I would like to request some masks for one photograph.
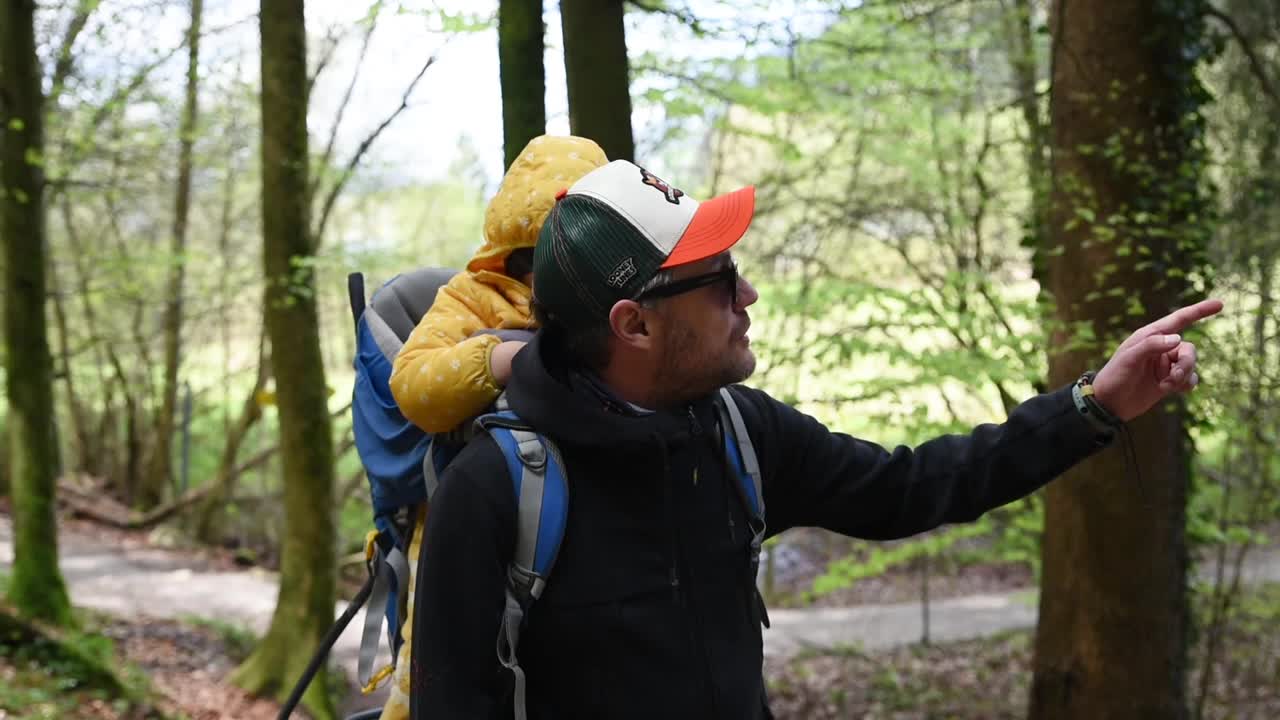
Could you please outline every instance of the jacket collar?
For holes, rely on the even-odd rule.
[[[513,411],[537,430],[561,442],[590,447],[616,449],[634,444],[637,448],[651,444],[655,435],[667,443],[682,443],[693,433],[688,411],[646,410],[620,399],[595,374],[572,366],[545,338],[545,333],[538,332],[529,346],[514,357],[512,378],[507,389],[507,397]],[[706,411],[699,408],[697,415],[703,416]],[[710,404],[708,399],[694,405]]]

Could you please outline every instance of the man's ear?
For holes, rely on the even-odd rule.
[[[614,304],[609,313],[609,323],[613,335],[621,341],[624,345],[638,349],[647,349],[651,347],[653,339],[650,324],[652,320],[652,314],[646,313],[643,307],[637,302],[633,300],[621,300]]]

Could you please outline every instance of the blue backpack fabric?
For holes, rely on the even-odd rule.
[[[476,428],[491,434],[506,456],[518,502],[535,502],[542,520],[528,529],[535,534],[530,541],[541,549],[522,565],[527,578],[548,576],[563,534],[567,503],[567,485],[557,458],[543,450],[534,457],[533,450],[549,446],[508,410],[478,418],[473,426],[445,434],[429,434],[406,419],[395,402],[389,383],[396,354],[455,271],[438,268],[425,268],[391,278],[365,303],[363,276],[355,272],[347,280],[355,328],[354,381],[352,404],[352,422],[356,448],[368,478],[374,527],[365,544],[372,582],[363,630],[357,673],[361,686],[371,690],[394,669],[402,642],[410,572],[408,557],[416,508],[428,502],[442,472]],[[392,659],[392,664],[375,675],[373,666],[384,627]],[[498,330],[505,339],[529,339],[528,332],[517,338]],[[540,593],[540,587],[525,592]]]
[[[553,443],[522,421],[500,396],[493,412],[477,417],[471,427],[441,436],[427,433],[402,416],[388,385],[395,356],[455,270],[425,268],[393,277],[365,301],[363,275],[353,272],[347,281],[356,334],[352,418],[356,449],[368,475],[374,527],[366,544],[370,577],[366,585],[368,602],[358,669],[360,684],[370,690],[381,677],[372,677],[372,667],[384,624],[392,655],[391,671],[401,644],[409,574],[407,558],[416,508],[428,502],[443,471],[472,432],[488,432],[504,455],[518,509],[517,545],[508,574],[506,609],[497,641],[499,658],[516,678],[516,720],[525,720],[524,676],[515,656],[520,631],[527,608],[539,598],[553,569],[566,526],[570,488],[562,460]],[[756,568],[765,531],[763,498],[758,460],[732,393],[722,389],[717,404],[724,429],[725,453],[739,480],[738,486],[752,522],[752,564]]]
[[[428,456],[442,468],[447,459],[435,439],[406,419],[397,406],[389,384],[394,359],[409,334],[429,308],[437,292],[455,273],[449,269],[427,268],[397,276],[383,285],[365,304],[363,276],[357,272],[348,277],[348,288],[355,325],[354,382],[351,411],[355,445],[367,476],[375,530],[365,548],[375,581],[371,591],[362,642],[358,675],[361,686],[368,686],[382,622],[373,610],[382,608],[393,664],[402,640],[400,628],[404,613],[409,573],[406,559],[413,521],[412,510],[428,500],[423,475]]]

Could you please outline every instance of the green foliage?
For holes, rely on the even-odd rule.
[[[689,192],[750,182],[759,185],[758,218],[739,252],[763,299],[752,309],[760,385],[833,426],[893,447],[1003,419],[1008,406],[1037,390],[1045,374],[1044,350],[1050,335],[1025,246],[1032,201],[1025,125],[1009,69],[1011,49],[1004,3],[750,2],[666,0],[655,14],[631,12],[628,20],[669,39],[658,52],[632,53],[633,91],[641,115],[660,118],[645,144],[675,167]],[[135,442],[144,456],[159,377],[154,327],[167,271],[183,263],[190,285],[182,371],[196,395],[191,444],[191,485],[213,478],[229,419],[238,413],[257,361],[262,299],[256,82],[251,63],[211,62],[202,94],[209,103],[196,146],[191,245],[181,258],[166,250],[172,204],[170,157],[180,99],[180,49],[127,42],[131,31],[152,21],[142,9],[95,17],[77,47],[83,60],[48,120],[49,229],[56,286],[49,309],[65,315],[68,329],[53,336],[57,369],[77,387],[79,407],[59,413],[65,455],[120,483]],[[1097,268],[1100,285],[1089,300],[1116,302],[1119,326],[1152,309],[1109,284],[1123,261],[1169,279],[1188,279],[1194,291],[1225,290],[1233,314],[1201,343],[1206,388],[1194,408],[1203,418],[1187,529],[1195,543],[1236,546],[1252,539],[1256,524],[1280,517],[1275,490],[1280,474],[1268,454],[1276,445],[1279,361],[1273,340],[1280,325],[1268,304],[1280,235],[1277,114],[1261,108],[1247,57],[1205,27],[1206,0],[1157,0],[1182,51],[1161,64],[1160,81],[1184,90],[1167,114],[1178,119],[1168,131],[1206,151],[1175,169],[1176,181],[1134,206],[1108,213],[1077,183],[1072,228],[1088,228],[1087,244],[1114,246],[1118,261]],[[417,185],[386,179],[397,167],[361,168],[338,200],[316,256],[293,268],[295,280],[314,272],[314,300],[319,303],[334,411],[349,397],[351,336],[344,275],[363,270],[370,291],[399,271],[427,264],[461,267],[481,240],[484,201],[477,155],[465,146],[447,181]],[[839,585],[923,556],[1038,562],[1039,498],[993,512],[974,525],[895,545],[864,560],[838,562],[824,582]],[[269,465],[243,478],[230,532],[270,560],[279,514],[277,473]],[[1076,149],[1148,185],[1160,165],[1159,151],[1132,152],[1154,138],[1120,132]],[[360,23],[379,12],[444,33],[471,33],[493,26],[488,11],[457,13],[391,0],[377,3]],[[1271,4],[1232,1],[1228,10],[1246,29],[1269,76],[1280,77]],[[340,536],[348,551],[359,549],[369,522],[362,487],[340,511]],[[1172,255],[1150,249],[1167,240],[1173,215],[1179,252],[1212,255],[1213,274],[1200,262],[1186,274]],[[276,415],[270,408],[241,451],[241,461],[275,444]],[[1098,345],[1110,339],[1089,324],[1062,329],[1069,347]],[[1037,87],[1043,107],[1048,38],[1042,25],[1030,53],[1040,64]],[[346,173],[343,157],[320,166],[311,177],[326,184]],[[351,453],[336,461],[339,479],[359,470]],[[72,434],[76,415],[85,420],[89,444],[82,447]],[[956,545],[970,531],[989,540]],[[1099,92],[1112,98],[1128,90],[1114,85]]]
[[[0,709],[17,713],[37,708],[35,717],[58,717],[87,698],[96,698],[120,703],[124,707],[143,705],[147,690],[135,671],[121,677],[116,669],[118,664],[113,643],[104,636],[88,632],[62,633],[18,620],[8,608],[0,607],[0,665],[9,665],[15,676],[0,687]]]
[[[754,229],[737,251],[762,298],[753,308],[753,346],[761,362],[756,381],[782,399],[799,405],[835,428],[889,445],[918,443],[942,433],[966,432],[979,422],[999,421],[1014,404],[1031,393],[1045,373],[1045,329],[1037,302],[1038,288],[1026,277],[1031,252],[1020,245],[1030,201],[1018,108],[1011,100],[1004,17],[996,9],[967,4],[911,6],[889,3],[807,5],[805,28],[774,47],[763,42],[731,56],[704,59],[687,52],[645,57],[637,64],[653,84],[642,97],[662,105],[673,125],[697,109],[711,108],[719,152],[714,159],[717,189],[751,181],[760,188]],[[921,556],[944,552],[963,536],[990,535],[990,558],[1034,559],[1040,515],[1037,503],[1023,503],[975,524],[837,562],[814,588],[823,593]]]
[[[860,561],[849,559],[838,560],[829,565],[825,573],[814,580],[813,592],[819,595],[848,587],[858,580],[881,575],[892,568],[923,557],[935,557],[953,546],[958,540],[985,535],[989,529],[977,524],[971,524],[956,527],[945,532],[891,547],[875,547],[868,554],[867,559]]]

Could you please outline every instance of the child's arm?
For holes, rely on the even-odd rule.
[[[489,325],[464,298],[450,286],[445,286],[394,360],[390,384],[394,398],[406,418],[426,431],[435,433],[448,431],[481,412],[498,397],[502,389],[490,369],[490,354],[503,340],[493,333],[471,336]]]

